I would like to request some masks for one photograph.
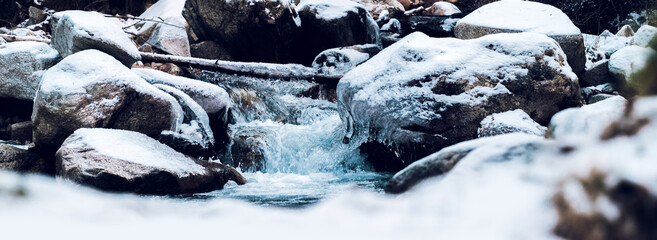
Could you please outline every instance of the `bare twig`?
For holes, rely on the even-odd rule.
[[[165,22],[162,18],[158,17],[158,19],[152,19],[137,17],[130,16],[126,16],[120,15],[122,16],[118,16],[106,14],[103,16],[108,17],[114,18],[131,19],[138,20],[140,21],[136,23],[129,26],[127,27],[133,26],[141,22],[146,21],[160,23],[166,25],[175,27],[183,29],[185,29],[185,27],[184,26],[180,26],[173,24]]]
[[[9,42],[22,41],[30,41],[41,42],[50,44],[52,40],[39,38],[31,37],[24,37],[12,35],[2,34],[0,34],[0,38],[1,37],[4,39]]]

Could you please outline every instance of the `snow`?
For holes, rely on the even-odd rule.
[[[301,12],[301,9],[308,8],[312,11],[317,12],[316,19],[323,19],[329,21],[342,18],[346,16],[350,12],[354,13],[358,13],[358,9],[364,7],[356,2],[354,2],[347,0],[302,0],[296,8],[297,12]]]
[[[345,75],[341,82],[348,82],[351,88],[360,89],[355,95],[355,100],[366,100],[375,104],[383,104],[388,100],[399,100],[418,97],[433,98],[440,102],[450,103],[454,102],[467,103],[475,105],[484,101],[490,96],[509,93],[503,85],[505,81],[515,81],[517,76],[525,76],[529,71],[518,65],[536,62],[534,55],[543,55],[546,50],[551,49],[555,51],[554,58],[544,55],[543,59],[552,67],[556,68],[575,82],[577,78],[568,65],[561,66],[557,59],[560,55],[565,60],[565,55],[556,42],[544,35],[531,33],[495,34],[471,40],[462,40],[451,38],[431,38],[420,32],[416,32],[409,35],[381,52]],[[409,81],[439,74],[448,82],[459,80],[465,80],[471,83],[478,81],[477,75],[499,80],[501,84],[493,87],[479,86],[458,95],[437,95],[432,92],[431,87],[409,87],[405,86]],[[429,82],[424,86],[432,86],[436,85]],[[488,49],[492,45],[494,50]],[[498,76],[505,76],[501,80]],[[438,81],[436,77],[432,82]]]
[[[121,28],[121,27],[97,12],[90,12],[75,10],[70,10],[55,13],[54,18],[58,19],[56,26],[53,26],[53,40],[52,44],[60,53],[64,57],[79,51],[92,47],[101,48],[110,48],[109,50],[103,49],[109,53],[116,51],[121,51],[132,59],[139,60],[140,58],[139,52],[135,45]],[[114,56],[118,58],[124,56]],[[87,41],[81,40],[86,38]],[[102,43],[94,43],[94,41]],[[109,46],[102,46],[104,44]]]
[[[97,154],[120,160],[154,168],[165,169],[176,173],[180,177],[184,177],[196,173],[205,173],[205,168],[195,163],[192,159],[153,139],[143,134],[136,132],[122,130],[95,128],[93,129],[83,128],[75,131],[71,137],[63,145],[70,149],[92,149]]]
[[[79,52],[67,57],[56,65],[48,70],[43,76],[43,80],[40,87],[39,92],[45,94],[69,95],[70,94],[87,94],[87,88],[93,85],[112,82],[117,85],[128,85],[134,88],[139,92],[145,93],[170,102],[177,102],[174,98],[152,86],[132,72],[117,60],[110,56],[98,50],[91,49]]]
[[[558,139],[575,137],[598,138],[606,127],[614,120],[619,118],[622,114],[627,101],[622,96],[615,96],[596,103],[584,106],[580,108],[572,108],[561,111],[553,116],[550,123],[550,135],[554,138]]]
[[[225,111],[227,107],[230,107],[230,99],[228,93],[222,88],[216,85],[209,83],[193,79],[171,75],[164,72],[152,69],[140,68],[133,68],[132,71],[139,76],[151,84],[161,84],[173,87],[184,92],[197,102],[209,114],[213,114],[223,110]]]
[[[546,130],[546,128],[537,123],[526,113],[521,109],[516,109],[516,110],[493,114],[483,119],[480,124],[482,128],[486,128],[496,132],[510,131],[517,132],[521,132],[539,136],[543,136]],[[479,133],[481,135],[481,127]]]
[[[588,54],[592,52],[599,52],[603,53],[605,58],[610,55],[614,53],[620,49],[630,45],[632,38],[615,36],[616,35],[606,36],[600,35],[600,36],[585,34],[583,34],[584,44]]]
[[[650,56],[656,52],[651,49],[638,46],[629,46],[619,50],[611,55],[609,62],[609,70],[618,80],[625,81],[630,81],[633,74],[636,73],[644,68],[647,61]]]
[[[648,47],[649,43],[656,37],[657,37],[657,27],[655,27],[648,25],[642,25],[637,31],[632,39],[632,45],[634,45],[644,47]]]
[[[429,8],[435,8],[435,9],[431,9],[429,10],[437,11],[439,10],[434,10],[436,9],[440,9],[441,15],[439,16],[449,16],[462,13],[455,5],[449,2],[445,2],[441,1],[442,2],[436,2]]]
[[[579,35],[581,32],[563,12],[557,8],[549,5],[530,1],[514,0],[503,0],[484,5],[470,14],[461,19],[458,24],[465,24],[475,26],[512,30],[523,32],[529,32],[545,34],[550,36]]]

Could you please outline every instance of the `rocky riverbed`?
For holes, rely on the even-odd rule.
[[[311,0],[246,0],[0,1],[0,130],[0,235],[7,239],[158,238],[220,237],[250,238],[483,239],[655,239],[657,155],[657,31],[654,4],[624,4],[614,14],[607,9],[547,1]],[[596,28],[585,17],[594,15],[600,18]],[[582,1],[598,5],[603,1]]]

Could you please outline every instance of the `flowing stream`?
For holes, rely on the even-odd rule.
[[[366,191],[382,192],[383,185],[391,175],[374,172],[356,146],[343,143],[344,129],[334,102],[317,99],[326,93],[315,84],[305,81],[281,81],[217,74],[204,73],[200,78],[224,87],[229,93],[233,101],[231,120],[228,131],[233,140],[224,156],[220,157],[221,161],[237,167],[241,170],[248,181],[247,185],[238,186],[231,182],[222,190],[191,196],[195,199],[231,198],[244,200],[267,206],[302,207],[343,191],[356,188]]]

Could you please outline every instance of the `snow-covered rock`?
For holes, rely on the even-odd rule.
[[[57,152],[57,176],[82,184],[109,191],[132,192],[158,195],[206,192],[222,188],[227,181],[232,180],[240,184],[244,184],[245,180],[238,172],[231,168],[218,163],[195,159],[180,153],[165,145],[143,134],[124,130],[108,129],[95,129],[83,128],[77,130],[65,141]]]
[[[45,73],[35,100],[34,111],[32,116],[34,141],[39,148],[54,150],[74,131],[79,128],[111,128],[131,130],[143,133],[150,136],[157,136],[164,130],[177,130],[183,119],[183,112],[176,99],[149,84],[109,55],[97,50],[85,50],[67,57]]]
[[[444,2],[440,1],[442,2],[436,2],[428,8],[423,12],[424,15],[435,16],[450,16],[462,13],[460,9],[456,6],[453,4],[449,2]]]
[[[480,124],[480,128],[477,130],[478,134],[478,137],[486,137],[519,132],[543,137],[547,128],[542,126],[534,121],[530,116],[521,109],[516,110],[493,114],[483,119]]]
[[[200,0],[187,0],[183,15],[193,31],[201,41],[206,40],[216,41],[226,48],[235,60],[253,62],[273,62],[288,63],[292,62],[295,49],[294,38],[301,23],[292,3],[288,0]]]
[[[624,25],[616,34],[616,36],[623,37],[632,37],[634,34],[635,33],[631,26],[627,25]]]
[[[385,187],[385,191],[389,193],[401,193],[408,190],[420,182],[428,178],[448,173],[453,168],[461,161],[468,162],[469,167],[481,167],[484,163],[491,162],[522,161],[532,161],[542,147],[548,145],[550,141],[532,134],[517,133],[481,138],[460,143],[443,149],[422,159],[417,161],[395,174],[388,182]]]
[[[657,27],[655,27],[648,25],[642,25],[637,31],[632,39],[631,44],[634,45],[644,47],[649,47],[649,43],[656,37],[657,37]]]
[[[550,122],[547,135],[553,138],[560,139],[572,137],[599,138],[606,127],[613,121],[621,117],[627,103],[626,99],[620,96],[616,96],[579,108],[572,108],[564,110],[554,115]]]
[[[619,50],[611,55],[609,62],[609,71],[616,79],[622,83],[630,82],[632,75],[643,69],[649,57],[653,54],[655,54],[655,51],[651,49],[638,46],[629,46]]]
[[[576,74],[584,70],[586,59],[582,34],[579,29],[575,26],[567,15],[557,8],[549,5],[531,1],[509,0],[503,0],[487,4],[459,20],[454,30],[455,37],[462,39],[471,39],[476,38],[490,34],[506,32],[528,32],[544,34],[556,40],[567,56],[568,63]]]
[[[14,42],[0,46],[0,97],[9,98],[13,98],[32,101],[36,94],[43,72],[48,68],[55,64],[59,57],[59,52],[47,44],[38,42]]]
[[[565,61],[565,55],[554,40],[543,35],[531,33],[495,34],[472,40],[465,40],[445,38],[431,38],[421,33],[414,33],[386,49],[348,73],[343,77],[337,87],[338,105],[341,117],[346,127],[346,140],[382,144],[400,160],[382,158],[376,161],[409,163],[450,145],[466,140],[476,138],[479,124],[489,114],[517,109],[522,109],[539,123],[547,123],[553,114],[566,107],[579,106],[582,102],[576,76]]]
[[[184,115],[183,121],[177,131],[164,130],[158,140],[164,143],[178,151],[187,154],[197,156],[207,156],[211,155],[215,142],[214,135],[210,126],[210,122],[207,114],[203,108],[184,92],[170,86],[159,84],[155,84],[154,86],[176,98],[183,109]]]
[[[347,47],[328,49],[320,53],[313,62],[312,66],[317,72],[329,75],[343,75],[357,66],[366,61],[376,54],[381,50],[379,45],[374,44],[368,44],[364,45],[359,45]]]
[[[128,67],[132,66],[135,62],[141,60],[139,52],[137,48],[120,26],[97,12],[89,12],[74,10],[55,13],[52,25],[53,31],[52,46],[59,51],[62,57],[66,57],[77,52],[89,49],[96,49],[104,52],[112,56]]]
[[[224,124],[227,124],[226,119],[227,114],[231,106],[231,102],[230,97],[224,89],[216,85],[209,83],[193,79],[171,75],[160,71],[150,69],[134,68],[132,71],[151,84],[161,84],[173,87],[183,92],[190,97],[203,108],[209,117],[211,122],[218,121]]]
[[[9,170],[24,173],[31,173],[54,174],[54,164],[48,162],[35,153],[29,150],[27,146],[19,146],[7,144],[0,141],[0,170]]]
[[[299,42],[295,48],[295,52],[299,54],[299,60],[304,64],[311,64],[313,60],[320,52],[331,48],[351,46],[361,44],[381,44],[378,25],[363,5],[347,0],[303,0],[296,8],[302,23],[301,25]]]

